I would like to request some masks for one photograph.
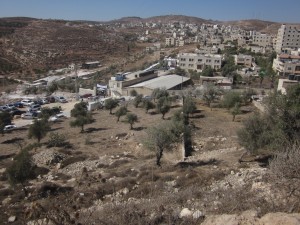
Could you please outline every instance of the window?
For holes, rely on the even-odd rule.
[[[202,62],[202,59],[198,59],[198,62]]]

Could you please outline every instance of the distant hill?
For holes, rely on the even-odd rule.
[[[132,23],[143,22],[162,23],[166,23],[181,22],[195,24],[201,24],[206,23],[210,24],[214,23],[210,20],[206,20],[201,18],[189,16],[179,15],[165,15],[161,16],[155,16],[147,18],[135,17],[125,17],[118,19],[110,21],[107,22],[110,23]]]
[[[146,18],[134,17],[126,17],[115,20],[105,22],[97,21],[83,21],[47,20],[23,17],[0,18],[0,74],[6,74],[12,72],[26,73],[30,74],[33,70],[39,72],[66,66],[71,63],[78,63],[91,60],[98,60],[102,62],[109,61],[116,61],[129,57],[132,52],[128,51],[139,51],[145,47],[134,44],[129,47],[137,38],[139,34],[143,33],[143,28],[140,27],[127,29],[123,28],[120,29],[109,26],[103,26],[100,24],[129,23],[144,23],[148,22],[159,23],[172,23],[176,22],[192,24],[222,24],[226,25],[237,26],[246,30],[253,30],[276,34],[281,24],[276,22],[257,20],[221,21],[208,20],[196,17],[180,15],[164,15]]]
[[[259,20],[249,20],[229,21],[225,21],[207,20],[202,18],[190,16],[180,15],[165,15],[161,16],[156,16],[147,18],[135,17],[125,17],[115,20],[109,21],[106,23],[136,23],[141,22],[146,23],[144,22],[163,23],[169,23],[180,22],[192,24],[223,24],[228,26],[229,25],[239,27],[246,30],[253,30],[260,31],[273,34],[277,33],[279,27],[280,27],[281,23]]]
[[[231,21],[221,22],[221,24],[235,26],[239,27],[245,30],[254,30],[268,33],[273,34],[277,34],[277,32],[279,28],[281,25],[281,23],[273,22],[269,21],[257,20],[241,20],[237,21]]]

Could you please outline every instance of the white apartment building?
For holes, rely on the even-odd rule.
[[[300,25],[286,24],[282,24],[278,31],[277,38],[276,47],[275,49],[277,53],[281,53],[283,48],[299,48],[300,46]]]
[[[210,66],[212,68],[216,70],[220,69],[222,64],[222,57],[221,55],[213,54],[207,54],[187,53],[181,53],[179,54],[178,55],[178,63],[177,65],[181,68],[187,70],[195,70],[198,72],[202,72],[202,71],[206,66]]]
[[[235,55],[234,57],[235,61],[235,65],[239,65],[244,66],[250,68],[252,66],[253,58],[251,55],[247,55],[239,54],[240,55]]]
[[[283,54],[278,54],[276,58],[276,59],[273,60],[273,66],[272,66],[274,70],[275,71],[280,75],[286,76],[287,75],[291,74],[296,75],[300,75],[300,56],[295,55]]]
[[[262,47],[267,47],[272,46],[272,40],[273,40],[272,36],[264,33],[256,32],[258,33],[255,33],[252,37],[252,44]]]
[[[165,41],[165,46],[174,46],[175,44],[175,39],[172,37],[168,37],[170,38],[166,38]]]
[[[180,46],[178,47],[184,46],[185,42],[184,40],[180,38],[176,38],[170,37],[171,38],[166,38],[165,41],[165,46],[178,46],[176,47]]]

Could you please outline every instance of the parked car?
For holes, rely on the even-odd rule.
[[[23,108],[24,107],[23,103],[19,102],[15,102],[14,105],[15,107],[19,108]]]
[[[48,104],[49,102],[46,98],[42,98],[44,99],[41,99],[41,102],[44,104]]]
[[[56,116],[51,116],[48,121],[53,122],[55,122],[59,120],[60,119]]]
[[[28,111],[32,110],[30,111],[36,111],[41,110],[41,106],[38,104],[33,104],[35,105],[31,105]]]
[[[86,93],[88,94],[84,94],[79,97],[81,98],[88,98],[92,96],[92,94],[90,93]]]
[[[35,119],[33,118],[37,117],[37,113],[35,112],[27,112],[21,115],[22,120],[23,119]]]
[[[150,96],[143,96],[144,101],[145,100],[147,100],[151,101],[152,99],[152,97]]]
[[[25,99],[20,102],[25,106],[29,106],[34,104],[35,103],[31,100],[29,99]]]
[[[56,98],[57,102],[63,103],[67,103],[68,101],[62,96],[57,96]]]
[[[54,103],[56,101],[55,97],[51,96],[47,96],[46,98],[49,103]]]
[[[7,112],[11,111],[10,110],[8,107],[4,105],[5,106],[0,106],[0,111]]]
[[[13,116],[17,115],[21,115],[25,113],[26,113],[26,111],[18,110],[20,109],[16,109],[11,111],[10,110],[10,114]]]
[[[5,105],[6,106],[11,110],[12,110],[16,108],[14,104],[13,103],[10,103]]]
[[[12,124],[10,125],[6,125],[3,129],[3,131],[7,131],[5,132],[10,131],[16,129],[17,127],[18,126]]]

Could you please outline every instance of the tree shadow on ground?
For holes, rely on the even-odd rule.
[[[196,115],[194,114],[189,117],[195,119],[201,118],[204,118],[206,116],[202,114],[198,114]]]
[[[15,137],[17,138],[13,138],[8,140],[3,141],[1,144],[13,144],[17,142],[25,140],[22,138]]]
[[[50,131],[54,131],[62,129],[64,127],[59,127],[55,128],[51,128]]]
[[[154,111],[149,111],[148,114],[153,115],[155,115],[159,113],[155,111]]]
[[[192,167],[196,167],[208,165],[216,165],[220,164],[220,161],[219,161],[215,159],[210,159],[205,161],[200,160],[193,162],[180,162],[175,165],[175,167],[185,168]]]
[[[144,127],[142,126],[140,127],[135,127],[131,129],[135,131],[140,131],[146,129],[148,127]]]
[[[6,159],[11,158],[16,155],[14,152],[13,154],[1,155],[0,156],[0,160],[2,160]]]
[[[90,133],[98,131],[107,130],[107,128],[96,128],[93,127],[85,129],[85,133]]]
[[[172,105],[171,108],[173,109],[174,108],[178,108],[183,106],[177,105]]]

